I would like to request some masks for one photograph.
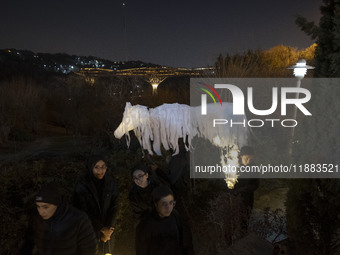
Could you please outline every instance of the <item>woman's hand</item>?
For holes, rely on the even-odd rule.
[[[105,227],[100,230],[103,235],[102,234],[101,241],[106,242],[109,240],[110,240],[110,238],[114,230],[114,228],[112,227],[106,228],[108,227]]]

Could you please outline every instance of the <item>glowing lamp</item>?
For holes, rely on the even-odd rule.
[[[307,72],[307,69],[314,69],[314,67],[306,65],[306,61],[305,59],[301,59],[293,66],[287,68],[289,69],[293,69],[294,71],[294,75],[296,78],[303,79]]]
[[[289,69],[293,69],[294,71],[294,75],[297,79],[298,78],[296,87],[299,88],[301,87],[301,81],[304,77],[306,74],[308,69],[314,69],[314,67],[306,65],[306,61],[305,59],[301,59],[293,66],[287,68]],[[290,144],[289,151],[288,150],[289,155],[292,155],[293,148],[292,147],[294,140],[293,142],[295,132],[295,128],[293,126],[291,134],[291,140]],[[297,116],[297,107],[296,104],[293,113],[293,119],[296,120]],[[299,97],[299,93],[296,93],[296,99],[300,98]]]
[[[159,84],[158,83],[154,83],[152,84],[151,84],[154,90],[157,90],[157,88]]]

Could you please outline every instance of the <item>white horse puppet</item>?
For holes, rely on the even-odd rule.
[[[115,137],[119,139],[125,134],[127,138],[127,144],[129,147],[130,141],[129,131],[133,130],[142,148],[148,151],[150,155],[153,155],[153,150],[157,155],[161,155],[161,151],[160,148],[162,143],[165,150],[173,149],[175,154],[179,153],[178,139],[188,137],[189,143],[190,145],[191,139],[197,134],[197,128],[193,128],[190,122],[190,108],[188,105],[175,103],[176,104],[164,104],[158,107],[149,109],[145,106],[137,105],[132,106],[131,103],[127,102],[123,116],[123,119],[119,126],[114,133]]]
[[[152,156],[154,151],[156,154],[161,155],[161,144],[167,150],[172,149],[175,156],[179,151],[178,139],[183,138],[188,141],[187,150],[191,149],[191,141],[196,136],[204,138],[208,140],[221,149],[221,164],[237,164],[237,155],[230,153],[227,162],[222,152],[223,148],[234,148],[235,152],[239,147],[247,144],[249,134],[249,130],[246,125],[246,115],[233,115],[233,108],[232,103],[223,102],[223,107],[217,107],[212,104],[207,104],[207,111],[210,113],[206,115],[201,115],[201,107],[191,107],[187,105],[175,103],[173,104],[164,104],[155,108],[148,109],[146,106],[138,105],[133,106],[127,101],[121,124],[114,132],[115,137],[119,139],[125,134],[127,138],[127,144],[129,147],[130,141],[129,131],[133,130],[142,148],[148,151]],[[225,125],[217,125],[213,128],[213,124],[214,119],[218,119]],[[235,124],[231,127],[229,123],[231,119]]]

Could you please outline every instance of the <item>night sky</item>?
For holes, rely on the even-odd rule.
[[[130,0],[125,1],[111,0],[82,1],[74,0],[63,1],[37,0],[13,0],[2,2],[0,9],[0,49],[11,48],[46,53],[65,53],[86,56],[90,55],[116,61],[135,60],[176,67],[203,67],[213,64],[219,54],[242,52],[249,49],[267,49],[280,44],[304,49],[314,42],[295,25],[295,15],[299,14],[318,24],[320,16],[319,6],[323,4],[321,0],[222,0],[197,1],[175,0],[170,1],[160,0]]]

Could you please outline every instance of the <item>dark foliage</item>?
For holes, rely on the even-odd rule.
[[[287,200],[287,224],[292,254],[339,254],[339,247],[333,244],[339,244],[340,213],[339,194],[339,179],[330,179],[304,179],[291,181],[291,185]],[[310,109],[315,117],[305,120],[298,136],[299,143],[295,147],[294,155],[299,163],[330,163],[339,164],[339,149],[340,139],[338,133],[340,121],[339,109],[339,85],[334,80],[319,86],[313,86],[311,90],[313,96],[311,102]],[[340,77],[340,32],[339,28],[340,20],[340,2],[336,0],[324,0],[321,9],[321,16],[318,27],[305,19],[300,17],[296,20],[301,29],[317,40],[316,56],[315,63],[317,77]]]

